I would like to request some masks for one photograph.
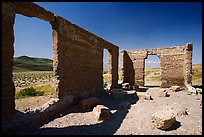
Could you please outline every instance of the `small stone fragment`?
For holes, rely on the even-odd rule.
[[[135,96],[137,96],[135,97],[143,100],[154,100],[152,98],[148,93],[144,92],[136,92]]]
[[[103,105],[96,105],[98,106],[94,107],[92,112],[94,116],[94,118],[98,121],[103,121],[109,119],[112,113],[111,113],[109,108]]]
[[[99,104],[100,102],[98,98],[94,97],[92,97],[85,99],[81,100],[79,104],[80,108],[85,109],[91,108]]]
[[[167,129],[171,127],[172,127],[176,120],[175,114],[173,110],[168,110],[164,109],[162,110],[161,110],[153,114],[151,120],[155,127],[159,129]]]
[[[181,90],[181,87],[179,86],[171,86],[170,89],[171,90],[175,92],[177,92]]]

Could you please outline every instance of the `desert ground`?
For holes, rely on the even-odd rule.
[[[202,94],[190,94],[189,92],[185,91],[174,92],[166,88],[170,95],[169,97],[159,97],[159,87],[142,87],[141,90],[135,92],[146,92],[151,96],[153,100],[136,99],[133,93],[135,91],[131,90],[127,91],[129,93],[127,98],[114,98],[110,95],[105,92],[102,96],[98,97],[101,103],[109,108],[112,113],[111,117],[109,119],[102,122],[98,122],[93,116],[92,109],[84,110],[81,109],[78,104],[56,115],[55,118],[51,118],[41,122],[34,125],[31,125],[21,130],[15,134],[24,135],[201,135],[202,133]],[[176,115],[176,121],[174,125],[170,128],[166,130],[157,129],[151,121],[152,115],[156,112],[168,106],[173,106],[186,111],[186,115]],[[125,108],[121,108],[119,104],[124,101],[127,102],[127,101],[131,103],[131,107],[129,109]],[[47,100],[49,100],[49,96],[41,96],[36,100],[43,100],[42,103]],[[32,101],[27,103],[32,106]],[[20,101],[24,102],[22,98]]]
[[[105,92],[100,96],[98,97],[101,103],[109,108],[112,114],[110,119],[106,120],[102,122],[98,122],[94,117],[92,112],[93,108],[86,110],[82,110],[79,106],[79,104],[74,105],[74,106],[63,111],[48,119],[27,127],[20,130],[14,134],[23,135],[91,135],[202,135],[202,92],[199,94],[192,94],[187,91],[183,90],[178,92],[174,92],[167,88],[166,89],[170,95],[169,97],[160,97],[160,87],[159,89],[160,81],[160,73],[159,69],[150,69],[145,71],[145,87],[141,87],[137,90],[127,90],[129,96],[125,98],[115,98]],[[165,130],[157,129],[153,124],[151,120],[153,114],[167,107],[171,107],[172,106],[184,113],[185,111],[185,115],[176,115],[176,121],[174,125],[170,128]],[[41,106],[52,98],[52,96],[47,95],[45,96],[39,96],[16,99],[15,101],[16,109],[21,112],[29,111],[31,109]],[[193,65],[193,75],[192,80],[193,86],[198,85],[202,89],[202,65]],[[149,100],[139,99],[135,98],[134,92],[138,93],[141,92],[145,92],[149,94],[154,100]],[[121,108],[119,104],[123,102],[128,102],[131,104],[131,108]],[[107,82],[108,75],[104,73],[104,81]]]

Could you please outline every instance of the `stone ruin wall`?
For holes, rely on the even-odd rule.
[[[157,55],[160,59],[161,80],[161,84],[160,87],[165,88],[169,87],[174,85],[185,86],[188,84],[191,85],[192,73],[192,51],[193,45],[190,43],[187,44],[182,46],[177,46],[165,48],[154,48],[150,49],[134,50],[122,50],[121,53],[121,62],[122,66],[121,71],[121,79],[122,83],[126,83],[127,82],[133,85],[138,86],[144,86],[144,75],[145,59],[146,59],[148,55]]]
[[[52,33],[53,61],[53,68],[56,84],[55,82],[56,96],[59,100],[63,100],[68,103],[64,106],[70,106],[67,104],[73,104],[79,102],[83,98],[100,94],[101,91],[103,91],[103,50],[108,48],[109,56],[108,62],[109,68],[108,74],[110,74],[108,83],[112,89],[117,86],[118,76],[118,47],[103,39],[83,29],[61,17],[56,15],[33,3],[29,2],[6,2],[2,4],[2,116],[3,120],[15,114],[15,87],[14,83],[12,79],[13,59],[14,53],[14,31],[13,27],[15,22],[15,14],[21,14],[28,17],[36,17],[50,23],[52,27]]]
[[[56,95],[63,103],[63,107],[67,107],[78,102],[83,98],[99,94],[103,89],[103,50],[108,49],[108,68],[109,78],[108,83],[111,88],[114,88],[118,86],[118,47],[91,33],[83,29],[61,17],[56,15],[33,3],[29,2],[4,2],[2,5],[2,120],[6,119],[16,114],[15,105],[15,86],[12,77],[14,46],[14,31],[13,27],[15,22],[15,14],[21,14],[28,17],[36,17],[42,20],[49,22],[52,28],[53,64],[53,70],[56,81],[55,85]],[[133,85],[144,85],[144,59],[146,59],[148,55],[158,55],[160,59],[161,75],[161,87],[169,87],[172,85],[191,85],[192,69],[192,44],[186,44],[188,45],[165,48],[156,48],[150,49],[121,51],[122,75],[122,81],[123,83],[127,82]],[[61,111],[59,106],[55,107],[52,107],[52,111]]]

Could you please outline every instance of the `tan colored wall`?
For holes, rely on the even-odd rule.
[[[132,85],[136,82],[134,80],[135,74],[134,68],[133,66],[133,62],[129,56],[127,52],[128,51],[122,50],[120,56],[121,54],[120,60],[121,58],[121,66],[122,64],[121,69],[121,73],[122,83],[127,83],[127,82],[131,84]]]
[[[109,73],[108,77],[109,75],[108,80],[108,85],[110,85],[110,89],[117,88],[118,86],[118,53],[119,55],[118,51],[118,47],[110,50],[109,48],[108,53],[108,75]]]
[[[187,84],[191,84],[192,70],[192,43],[191,45],[190,43],[183,46],[177,46],[165,48],[155,48],[149,49],[135,50],[121,51],[121,56],[122,60],[128,60],[128,64],[124,61],[121,63],[123,63],[122,74],[122,81],[132,83],[133,79],[128,75],[134,75],[134,85],[139,86],[144,86],[144,65],[145,67],[144,61],[147,57],[149,55],[157,55],[160,59],[161,79],[161,83],[160,87],[169,87],[173,85],[178,85],[183,86]],[[124,54],[125,51],[127,54],[125,57]],[[135,71],[128,71],[128,69],[130,70],[131,69]]]
[[[2,3],[2,62],[2,75],[3,73],[2,82],[2,116],[4,120],[6,118],[3,116],[11,116],[15,114],[15,104],[14,100],[15,94],[15,87],[12,78],[13,61],[14,49],[13,45],[14,41],[14,32],[13,27],[15,18],[15,14],[21,14],[30,17],[36,17],[43,20],[47,21],[51,24],[52,28],[53,50],[53,68],[55,79],[56,95],[59,99],[72,104],[79,102],[83,98],[100,94],[103,90],[103,49],[107,48],[110,54],[109,59],[109,73],[111,74],[109,82],[112,88],[117,87],[118,75],[118,47],[103,39],[83,29],[61,17],[54,14],[35,4],[31,2],[23,2],[19,3],[17,2],[9,3]],[[70,104],[64,104],[69,106]]]

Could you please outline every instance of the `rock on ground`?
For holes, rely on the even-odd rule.
[[[153,125],[157,127],[155,128],[162,129],[167,129],[171,127],[172,127],[176,120],[176,118],[173,110],[172,110],[165,109],[161,110],[157,112],[152,115],[152,119],[151,119],[153,124],[155,124]]]
[[[165,90],[167,89],[160,89],[159,97],[169,97],[171,95]]]
[[[175,92],[180,91],[181,91],[181,87],[179,86],[171,86],[170,89],[171,90]]]
[[[100,102],[98,98],[94,97],[92,97],[85,99],[81,100],[79,104],[80,108],[85,109],[91,108],[99,104]]]
[[[98,106],[94,107],[92,112],[93,112],[94,117],[97,121],[101,121],[109,119],[112,113],[111,113],[109,108],[103,105],[96,105]]]
[[[137,96],[135,97],[143,100],[152,100],[152,98],[148,93],[144,92],[136,92],[135,96]]]

